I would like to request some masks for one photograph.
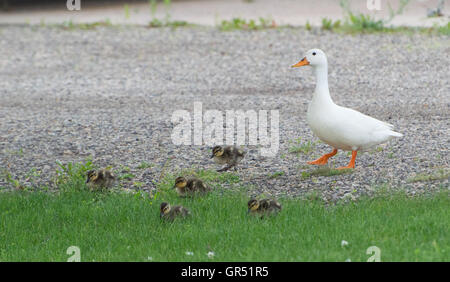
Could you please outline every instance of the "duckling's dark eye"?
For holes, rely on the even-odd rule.
[[[315,56],[316,54],[316,52],[313,52],[312,55]]]

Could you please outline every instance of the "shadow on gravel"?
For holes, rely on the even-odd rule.
[[[319,168],[302,172],[302,179],[306,179],[315,176],[324,176],[326,177],[344,174],[354,173],[354,169],[340,169],[340,170],[328,167],[322,167],[320,168]]]

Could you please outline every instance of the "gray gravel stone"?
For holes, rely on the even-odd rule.
[[[264,193],[274,195],[308,195],[314,191],[328,201],[353,198],[365,194],[372,194],[383,187],[390,189],[405,189],[411,194],[422,194],[449,187],[448,178],[432,181],[413,182],[407,181],[419,173],[433,174],[439,171],[449,172],[449,105],[450,42],[448,36],[390,34],[348,35],[288,28],[252,32],[244,31],[222,32],[212,28],[149,29],[142,27],[102,27],[95,30],[63,30],[59,28],[2,26],[0,32],[0,166],[27,187],[52,186],[58,159],[61,163],[82,162],[91,156],[97,167],[112,166],[117,172],[125,165],[136,178],[122,183],[123,188],[153,190],[165,163],[171,158],[168,173],[191,167],[214,169],[218,167],[209,159],[210,149],[205,146],[174,146],[170,138],[173,126],[171,119],[172,113],[179,109],[193,110],[193,101],[203,102],[203,110],[250,109],[278,109],[280,113],[280,148],[276,158],[260,157],[258,147],[252,145],[238,172],[243,184],[251,188],[251,193]],[[327,177],[319,176],[303,179],[302,175],[314,169],[305,163],[331,150],[326,144],[317,143],[310,153],[289,154],[293,141],[300,137],[302,142],[317,141],[306,123],[306,110],[314,89],[314,77],[308,68],[291,70],[290,66],[301,59],[303,52],[314,47],[322,48],[328,55],[330,92],[337,104],[344,105],[393,124],[404,137],[372,151],[358,155],[354,173]],[[340,152],[330,163],[335,166],[345,165],[350,160],[346,153]],[[1,176],[0,187],[12,188],[12,184]],[[154,165],[144,170],[137,167],[144,161]],[[34,167],[41,176],[29,176]],[[285,174],[272,178],[268,176],[281,171]],[[145,184],[136,188],[136,182]]]

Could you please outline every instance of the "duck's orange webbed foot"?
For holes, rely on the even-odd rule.
[[[352,157],[348,165],[346,166],[340,167],[336,169],[342,170],[340,169],[353,169],[355,166],[355,160],[357,155],[357,151],[352,151]]]
[[[337,154],[338,150],[336,149],[335,148],[332,152],[324,155],[318,159],[313,161],[308,162],[308,164],[315,165],[326,165],[328,160],[328,159]]]

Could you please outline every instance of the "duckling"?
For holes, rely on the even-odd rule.
[[[248,205],[248,213],[251,214],[257,214],[262,216],[260,217],[264,217],[264,215],[269,214],[275,214],[282,210],[281,209],[282,207],[280,203],[275,200],[271,199],[266,199],[258,200],[254,198],[253,198],[249,200]]]
[[[176,178],[174,188],[176,188],[178,195],[183,197],[187,196],[191,196],[195,194],[204,194],[210,191],[212,189],[211,188],[204,184],[202,180],[193,177],[191,178],[186,179],[185,177],[181,176]]]
[[[160,218],[163,219],[172,221],[173,220],[178,217],[179,218],[183,218],[190,215],[190,211],[182,206],[177,206],[171,207],[169,203],[165,202],[162,202],[160,206]]]
[[[100,188],[109,188],[113,185],[115,181],[115,177],[113,173],[110,171],[106,169],[101,169],[97,171],[95,170],[91,170],[87,172],[87,178],[86,183],[91,189]]]
[[[220,164],[227,164],[227,166],[221,169],[217,170],[219,172],[226,171],[233,167],[236,171],[236,166],[244,157],[246,153],[245,151],[234,146],[226,146],[224,147],[220,146],[216,146],[212,149],[212,153],[211,158],[214,158],[215,163]]]

